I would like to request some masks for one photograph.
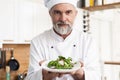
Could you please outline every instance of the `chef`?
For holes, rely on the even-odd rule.
[[[45,5],[48,9],[50,14],[53,25],[52,29],[49,30],[37,36],[31,41],[30,52],[30,59],[28,73],[26,77],[26,80],[100,80],[101,78],[100,69],[99,58],[97,50],[94,39],[89,35],[85,33],[81,32],[76,27],[74,23],[75,23],[75,19],[77,14],[77,0],[45,0]],[[58,56],[63,56],[67,58],[70,57],[75,61],[79,61],[81,65],[80,64],[80,69],[66,73],[55,72],[51,72],[46,70],[42,68],[41,64],[48,60],[54,60],[58,58]]]

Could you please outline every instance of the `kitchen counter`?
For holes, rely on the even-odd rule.
[[[118,61],[105,61],[104,64],[115,65],[120,65],[120,62]]]

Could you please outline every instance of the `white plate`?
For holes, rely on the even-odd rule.
[[[47,66],[50,61],[46,61],[42,63],[42,68],[45,70],[52,72],[58,72],[63,73],[75,71],[81,68],[80,66],[81,66],[80,62],[77,62],[72,69],[54,69],[47,67]]]

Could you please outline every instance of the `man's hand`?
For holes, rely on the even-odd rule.
[[[71,74],[75,80],[85,80],[84,76],[85,74],[84,75],[84,71],[81,67],[80,69],[76,71],[71,73]]]
[[[42,72],[43,76],[43,80],[52,80],[57,77],[59,77],[59,73],[51,72],[47,71],[43,69]]]
[[[81,67],[79,70],[71,72],[71,74],[75,80],[85,80],[85,74],[83,69],[82,68],[84,65],[82,61],[80,61]]]

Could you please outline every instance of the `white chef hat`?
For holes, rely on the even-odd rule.
[[[61,3],[67,3],[72,4],[76,9],[77,7],[77,0],[44,0],[45,5],[49,10],[55,5]]]

